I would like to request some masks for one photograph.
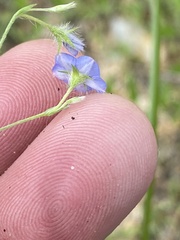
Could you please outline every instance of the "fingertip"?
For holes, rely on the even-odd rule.
[[[57,44],[51,40],[45,39],[40,40],[36,40],[23,43],[11,49],[0,57],[0,74],[1,78],[0,91],[1,98],[0,105],[0,126],[4,126],[18,120],[26,118],[44,111],[49,108],[56,105],[64,94],[66,90],[66,85],[54,77],[51,70],[54,63],[54,58],[57,52]],[[53,117],[49,117],[35,120],[12,128],[0,133],[0,174],[2,174],[16,159],[38,135],[47,124],[51,121]]]
[[[48,231],[53,239],[85,239],[102,240],[116,227],[138,202],[144,194],[153,178],[157,157],[157,146],[155,136],[151,125],[146,117],[135,105],[124,99],[118,96],[107,94],[95,94],[87,96],[85,100],[78,104],[73,105],[68,109],[57,115],[53,120],[36,139],[31,145],[11,167],[4,176],[4,181],[11,185],[11,190],[2,188],[2,197],[7,198],[3,195],[13,195],[15,199],[20,197],[21,201],[14,204],[13,198],[5,205],[0,198],[1,204],[5,212],[1,216],[2,225],[6,223],[15,232],[14,218],[7,218],[7,210],[11,209],[13,216],[21,214],[25,217],[18,222],[19,232],[25,236],[29,235],[29,230],[23,228],[23,223],[26,223],[31,232],[31,236],[35,236],[40,225],[44,227],[45,236],[42,232],[38,232],[38,237],[42,239],[46,239]],[[17,212],[17,209],[23,209],[21,213]],[[31,215],[24,214],[28,212]],[[20,236],[18,232],[16,236]]]

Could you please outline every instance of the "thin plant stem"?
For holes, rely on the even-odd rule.
[[[49,29],[50,29],[51,25],[46,23],[46,22],[43,21],[37,18],[27,14],[24,14],[20,17],[34,22],[35,22]]]
[[[72,87],[69,87],[64,95],[56,107],[59,108],[61,105],[62,107],[62,105],[65,101],[72,91],[73,90]]]
[[[16,20],[18,18],[24,13],[29,11],[29,10],[35,6],[36,6],[36,4],[32,4],[32,5],[27,6],[19,10],[14,14],[6,27],[6,28],[0,40],[0,49],[1,49],[6,38],[12,26]]]
[[[155,132],[156,132],[157,127],[158,107],[159,101],[158,103],[159,97],[159,87],[160,67],[160,0],[150,0],[151,4],[152,20],[152,30],[153,40],[152,59],[150,71],[150,86],[149,90],[150,90],[149,94],[150,94],[151,105],[149,114],[149,118],[153,127]]]
[[[158,110],[159,88],[159,83],[160,61],[160,0],[150,0],[151,17],[152,33],[153,42],[152,45],[152,57],[150,69],[150,78],[149,93],[151,104],[149,114],[149,118],[154,129],[155,133],[156,133],[157,126]],[[154,180],[149,188],[145,198],[144,207],[142,233],[142,240],[147,240],[151,239],[150,230],[151,221],[152,215],[152,200],[154,189],[155,182]]]
[[[9,22],[0,40],[0,49],[1,49],[6,38],[12,26],[16,20],[16,19],[21,18],[30,19],[28,20],[33,21],[49,29],[49,31],[52,27],[52,26],[44,22],[39,19],[27,14],[30,11],[39,11],[56,12],[66,10],[72,8],[76,6],[77,5],[73,2],[69,4],[60,5],[50,8],[32,8],[37,5],[36,4],[32,4],[23,8],[19,9],[12,17]]]
[[[36,115],[23,119],[17,121],[12,123],[0,128],[0,132],[13,127],[27,122],[29,121],[36,120],[34,119],[40,118],[45,116],[43,111],[42,113],[40,113]]]
[[[22,119],[12,123],[0,128],[0,132],[13,127],[30,121],[43,117],[49,116],[53,115],[57,113],[66,107],[66,104],[64,104],[66,100],[72,91],[72,89],[70,86],[67,91],[63,97],[57,105],[48,109],[43,112],[39,113],[39,114],[28,117],[29,118]]]

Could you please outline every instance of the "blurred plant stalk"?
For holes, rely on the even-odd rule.
[[[152,45],[152,58],[150,66],[149,79],[149,93],[150,101],[149,120],[150,120],[156,134],[157,125],[158,113],[159,86],[160,66],[160,0],[149,0],[150,7],[151,13],[151,20],[152,36],[153,40]],[[151,184],[145,197],[144,208],[143,218],[142,229],[142,234],[141,239],[144,240],[148,240],[152,239],[151,232],[152,210],[152,201],[154,189],[155,181],[154,179]]]

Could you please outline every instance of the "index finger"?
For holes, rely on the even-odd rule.
[[[4,126],[15,121],[37,114],[57,104],[66,91],[66,85],[52,76],[51,69],[54,63],[54,58],[57,53],[57,45],[51,40],[36,40],[34,41],[26,42],[12,49],[0,57],[0,122],[0,126]],[[52,117],[46,117],[29,122],[15,127],[2,132],[0,132],[0,174],[10,166],[21,154],[27,147],[37,136],[42,130],[52,119]]]

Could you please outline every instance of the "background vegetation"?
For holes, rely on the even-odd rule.
[[[141,1],[137,0],[79,0],[77,9],[61,15],[56,13],[53,17],[49,14],[42,14],[43,19],[57,25],[63,22],[69,21],[73,24],[81,27],[81,32],[85,39],[87,47],[86,51],[100,63],[102,76],[108,82],[108,91],[130,99],[136,103],[141,109],[147,113],[149,108],[149,97],[148,93],[149,83],[149,71],[152,36],[150,26],[150,9],[148,0]],[[150,227],[151,239],[162,240],[166,239],[171,240],[180,240],[180,231],[179,227],[180,219],[180,183],[180,153],[179,149],[180,145],[180,50],[180,0],[163,0],[160,4],[160,33],[161,37],[160,66],[160,87],[157,134],[159,146],[159,160],[155,178],[155,187],[151,211],[152,215],[152,221]],[[138,240],[142,231],[143,205],[143,200],[125,220],[106,240],[119,240],[123,239],[134,240]],[[16,45],[27,40],[39,38],[49,38],[50,34],[37,26],[35,28],[29,22],[18,20],[10,32],[3,49],[3,52]],[[16,1],[8,0],[0,0],[0,36],[4,30],[5,26],[14,12],[20,8],[32,3],[38,3],[38,7],[48,7],[63,3],[67,3],[70,1],[52,0],[48,1],[44,0],[20,0]]]

